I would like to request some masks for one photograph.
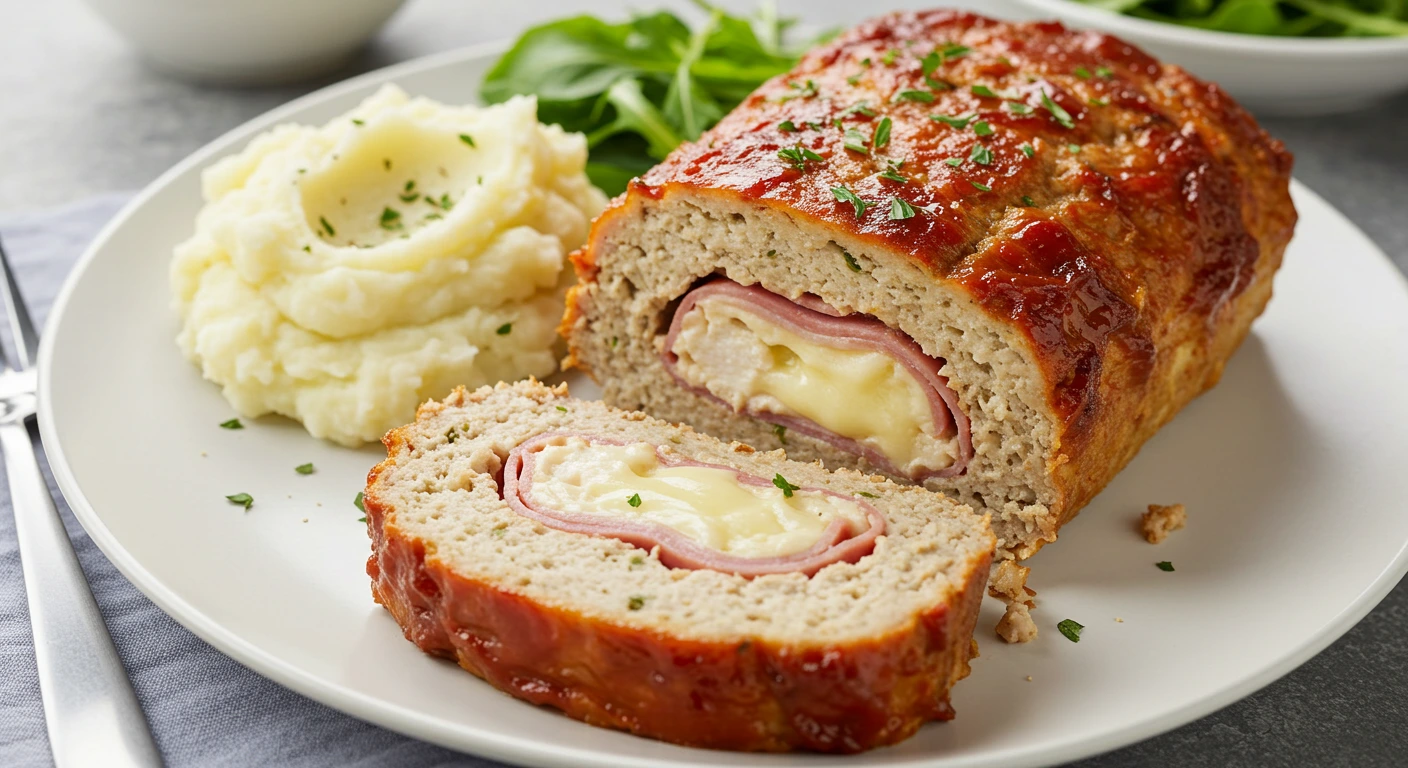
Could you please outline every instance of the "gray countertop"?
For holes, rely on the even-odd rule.
[[[0,211],[47,207],[104,192],[140,188],[195,149],[247,119],[328,82],[402,60],[478,42],[509,38],[531,22],[591,8],[600,15],[604,6],[682,6],[682,2],[591,3],[580,0],[502,3],[413,0],[346,70],[319,82],[292,87],[241,89],[197,87],[152,72],[76,0],[35,3],[5,0],[0,40]],[[1241,702],[1170,733],[1085,762],[1081,766],[1403,765],[1408,757],[1408,588],[1403,583],[1342,639],[1297,670]],[[1323,118],[1264,118],[1263,124],[1296,154],[1296,177],[1334,204],[1381,246],[1402,269],[1408,267],[1408,96],[1402,96],[1363,113]],[[783,1],[783,13],[806,10],[808,21],[824,25],[846,23],[890,7],[931,5],[900,0],[876,6],[833,1]],[[954,5],[983,6],[1001,14],[1005,4],[968,1]],[[723,3],[747,9],[751,1]]]

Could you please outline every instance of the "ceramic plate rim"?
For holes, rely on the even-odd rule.
[[[476,58],[495,55],[508,45],[501,41],[461,48],[385,67],[325,87],[269,111],[221,135],[152,181],[107,223],[76,262],[52,305],[39,349],[39,426],[54,477],[77,519],[103,553],[129,581],[171,617],[205,641],[247,667],[291,689],[348,714],[410,736],[453,748],[472,742],[476,755],[528,765],[646,766],[658,764],[644,757],[609,755],[551,743],[502,736],[486,727],[455,725],[321,679],[274,656],[216,623],[157,579],[116,540],[77,482],[54,428],[50,371],[54,353],[51,331],[64,316],[75,288],[110,236],[172,180],[230,145],[289,115],[361,87],[434,68],[461,65]],[[1407,541],[1370,584],[1317,632],[1265,669],[1200,700],[1093,736],[1080,734],[1057,742],[957,758],[941,754],[920,763],[955,767],[1000,764],[1014,767],[1050,765],[1106,752],[1172,730],[1248,696],[1295,669],[1343,635],[1380,602],[1408,571]],[[1382,250],[1332,206],[1298,182],[1293,182],[1296,193],[1321,203],[1340,223],[1359,233],[1380,259],[1388,260]],[[718,765],[725,766],[738,756],[720,751]],[[1396,270],[1402,288],[1408,292],[1408,280]]]

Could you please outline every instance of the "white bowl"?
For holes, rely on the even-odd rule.
[[[1069,0],[1011,0],[1040,16],[1057,18],[1074,26],[1094,28],[1121,37],[1167,62],[1177,64],[1205,79],[1217,82],[1244,105],[1261,114],[1303,115],[1336,113],[1359,109],[1408,88],[1408,37],[1384,38],[1286,38],[1208,31],[1117,14]]]
[[[240,85],[267,84],[312,77],[333,70],[352,56],[399,8],[405,0],[85,0],[89,6],[157,68],[187,80]]]

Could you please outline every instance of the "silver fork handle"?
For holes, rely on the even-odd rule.
[[[50,744],[57,768],[96,766],[161,766],[161,758],[42,475],[28,431],[22,422],[0,423],[0,442],[9,482],[33,632],[36,660]]]

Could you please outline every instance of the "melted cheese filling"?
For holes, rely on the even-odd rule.
[[[567,437],[561,444],[549,445],[536,454],[529,499],[535,507],[569,513],[607,516],[629,521],[657,523],[669,527],[701,545],[735,556],[763,558],[791,555],[811,548],[836,517],[845,518],[854,536],[868,527],[866,512],[855,502],[817,491],[794,490],[789,498],[781,488],[740,483],[737,471],[714,467],[692,466],[662,466],[654,447],[645,443],[626,445],[596,444],[579,437]]]
[[[672,349],[677,357],[676,372],[692,386],[703,387],[738,411],[764,416],[771,414],[804,418],[833,433],[880,451],[902,473],[913,475],[950,466],[960,452],[956,436],[940,437],[936,432],[930,400],[922,384],[898,361],[880,351],[833,348],[812,342],[729,302],[705,297],[683,319]]]

